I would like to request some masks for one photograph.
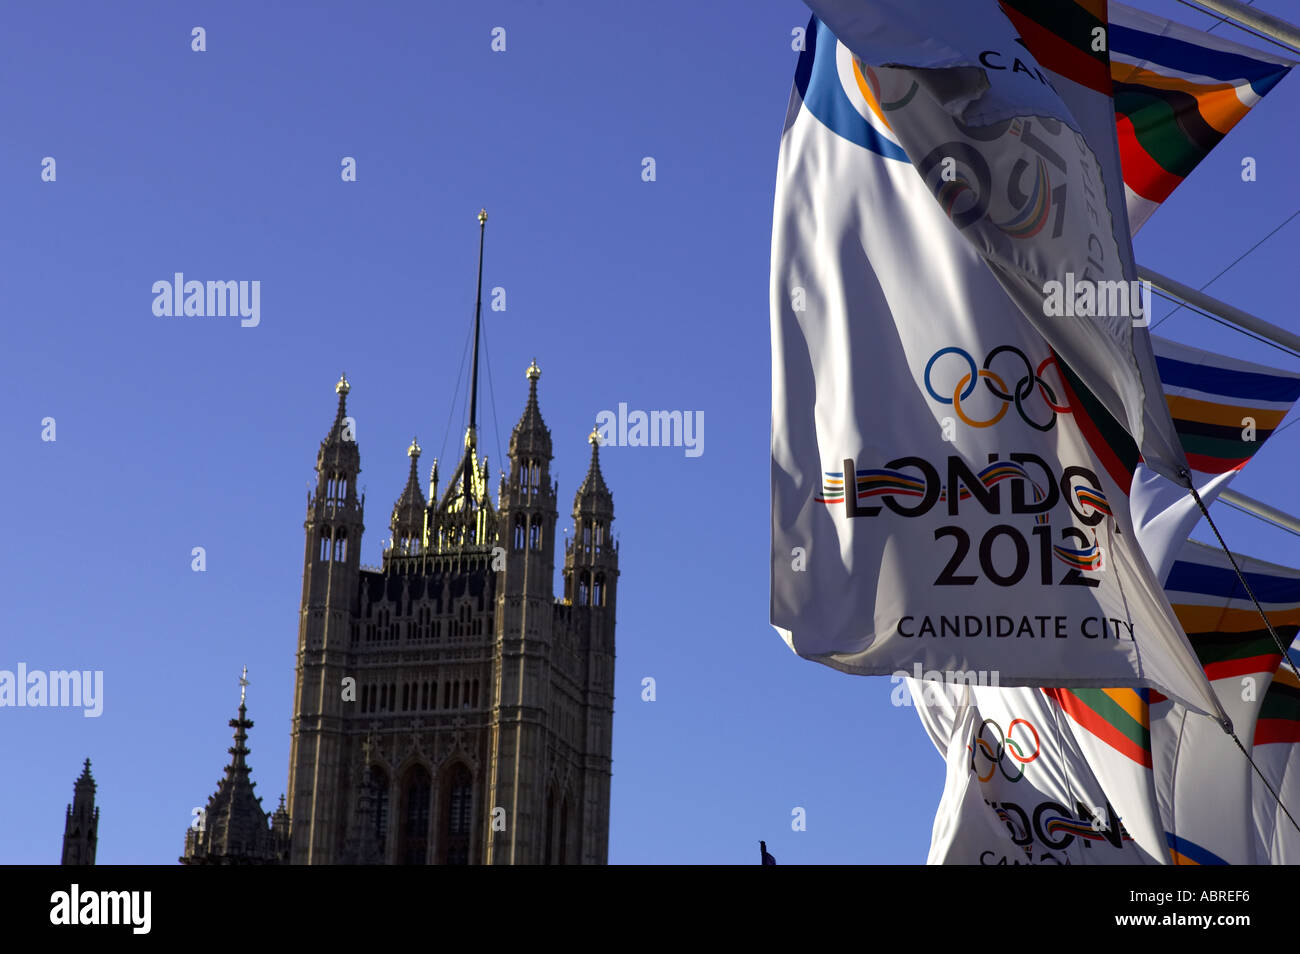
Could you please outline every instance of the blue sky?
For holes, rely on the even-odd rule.
[[[794,657],[768,624],[770,374],[768,276],[776,152],[796,59],[789,37],[809,13],[787,0],[693,4],[666,0],[651,7],[580,3],[170,3],[9,5],[0,18],[0,82],[7,96],[0,290],[6,308],[0,366],[11,409],[3,415],[8,542],[0,559],[0,668],[104,670],[103,716],[59,709],[2,709],[0,734],[9,770],[0,791],[0,862],[57,863],[65,805],[87,755],[99,785],[101,863],[175,863],[193,807],[205,803],[226,765],[241,666],[248,665],[253,777],[268,809],[286,786],[306,490],[335,406],[334,381],[347,370],[369,508],[362,562],[378,564],[389,512],[406,479],[408,442],[417,434],[427,456],[453,457],[464,432],[464,384],[455,388],[473,308],[478,208],[490,211],[484,286],[506,288],[507,310],[488,313],[481,444],[495,472],[527,393],[524,369],[535,356],[565,510],[586,467],[588,430],[602,408],[703,410],[706,452],[689,459],[680,448],[608,448],[601,454],[621,538],[611,863],[755,863],[760,837],[782,863],[923,862],[944,769],[911,711],[889,705],[889,679],[851,677]],[[1139,261],[1198,285],[1299,207],[1295,77],[1287,78],[1196,171],[1137,238]],[[1293,328],[1295,221],[1207,290],[1252,312]],[[260,280],[262,322],[153,316],[151,286],[180,270],[191,278]],[[1234,486],[1294,511],[1300,427],[1277,435]],[[1295,360],[1185,311],[1159,329],[1178,340],[1289,368]],[[1296,564],[1295,538],[1220,506],[1221,527],[1233,547],[1267,560]],[[1144,1],[1143,8],[1201,26],[1213,22],[1178,4]],[[358,182],[340,181],[342,157],[356,157]],[[1258,181],[1240,181],[1244,155],[1257,158]],[[642,677],[657,679],[657,702],[640,701]],[[207,52],[190,51],[192,27],[206,28]],[[207,572],[190,571],[192,547],[206,548]],[[56,158],[57,182],[40,181],[44,156]],[[57,441],[41,441],[42,418],[56,418]],[[807,831],[791,831],[793,808],[806,809]],[[506,51],[489,48],[496,26],[506,28]],[[645,156],[656,159],[656,182],[641,180]]]

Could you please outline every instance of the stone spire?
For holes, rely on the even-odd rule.
[[[575,515],[579,513],[592,513],[612,518],[613,510],[612,495],[609,491],[600,468],[599,457],[600,436],[598,429],[594,428],[588,438],[591,447],[591,457],[588,471],[575,497]]]
[[[575,537],[566,543],[565,564],[562,572],[565,582],[565,596],[575,605],[606,609],[612,621],[615,584],[618,574],[618,547],[611,534],[611,525],[614,518],[613,500],[600,468],[599,455],[600,435],[594,427],[588,438],[592,448],[589,469],[575,496],[573,511]]]
[[[534,359],[526,370],[526,376],[529,382],[529,395],[523,412],[511,435],[509,446],[509,456],[513,459],[523,458],[541,461],[549,461],[552,457],[552,444],[551,435],[542,417],[538,401],[538,382],[541,372]]]
[[[94,805],[96,785],[90,770],[90,759],[86,757],[82,774],[74,784],[74,802],[67,807],[61,865],[94,865],[97,843],[97,831],[99,811]]]
[[[414,438],[407,451],[410,461],[408,479],[403,491],[394,507],[390,524],[394,549],[400,553],[413,555],[419,553],[423,546],[427,503],[419,486],[418,475],[418,461],[422,449]]]
[[[185,855],[180,858],[181,864],[278,864],[287,861],[288,842],[279,843],[268,816],[253,790],[257,784],[250,779],[251,770],[247,763],[247,731],[255,725],[246,715],[247,667],[240,679],[241,699],[237,718],[228,722],[235,730],[234,745],[228,749],[232,758],[216,791],[186,833]]]
[[[360,471],[359,452],[351,419],[347,414],[346,401],[351,387],[343,373],[335,387],[338,398],[336,416],[329,432],[321,443],[317,467],[318,471],[354,477]]]

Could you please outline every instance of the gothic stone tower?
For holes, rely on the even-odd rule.
[[[83,772],[74,785],[74,802],[67,807],[61,865],[95,865],[99,811],[94,805],[96,785],[90,771],[90,759],[86,758]]]
[[[510,438],[508,468],[492,504],[487,458],[478,458],[476,422],[479,316],[476,312],[468,428],[462,454],[440,496],[437,461],[433,462],[427,499],[418,482],[419,443],[409,446],[409,474],[389,520],[391,535],[378,568],[359,565],[364,502],[355,495],[361,460],[346,411],[347,381],[339,381],[336,419],[317,456],[317,490],[309,499],[289,778],[292,862],[307,864],[602,864],[607,862],[617,548],[608,533],[614,510],[593,443],[590,469],[573,506],[575,540],[564,555],[565,598],[556,600],[553,590],[558,487],[550,480],[551,436],[538,408],[538,366],[530,364],[528,403]]]

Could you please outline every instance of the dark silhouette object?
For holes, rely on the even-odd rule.
[[[760,841],[761,859],[761,865],[776,865],[777,863],[775,858],[767,851],[765,841]]]

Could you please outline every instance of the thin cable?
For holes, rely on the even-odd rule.
[[[1219,26],[1230,21],[1218,15],[1216,22],[1204,31],[1207,33],[1211,32]],[[1252,5],[1256,0],[1246,0],[1247,6]],[[1248,29],[1248,32],[1254,32],[1254,31]]]
[[[1299,833],[1300,825],[1288,810],[1271,784],[1255,763],[1249,752],[1234,732],[1230,732],[1231,737],[1274,799],[1278,806]]]
[[[444,436],[437,460],[442,458],[450,431],[450,425],[453,417],[465,364],[468,355],[469,339],[473,326],[466,334],[466,339],[462,354],[462,359],[459,370],[456,384],[454,388],[447,421],[444,430]]]
[[[495,404],[494,384],[492,379],[491,368],[490,347],[488,342],[486,321],[482,323],[482,327],[490,400],[492,408],[495,442],[498,452],[498,467],[504,469],[504,458],[501,453],[500,437],[501,433],[497,417],[497,412]]]
[[[1194,10],[1214,18],[1217,22],[1206,30],[1207,34],[1221,24],[1226,23],[1261,40],[1275,45],[1293,55],[1298,51],[1289,45],[1265,34],[1260,33],[1244,25],[1223,17],[1204,8],[1184,0],[1178,1]],[[1253,4],[1254,0],[1248,0],[1248,5]]]
[[[1286,225],[1300,213],[1299,208],[1284,221],[1272,230],[1210,279],[1197,288],[1202,291],[1233,267],[1262,244],[1269,238]],[[1181,303],[1178,307],[1174,308],[1152,326],[1152,330],[1169,317],[1181,307],[1192,307]]]
[[[1287,648],[1282,642],[1236,561],[1235,557],[1227,546],[1194,484],[1189,488],[1203,515],[1218,540],[1221,547],[1229,559],[1240,583],[1250,597],[1266,626],[1267,630],[1272,637],[1281,655],[1281,662],[1287,663],[1300,681],[1300,672],[1289,656]]]
[[[1276,349],[1292,357],[1300,359],[1300,353],[1276,342],[1252,332],[1196,306],[1180,302],[1174,297],[1158,289],[1152,288],[1153,293],[1172,302],[1178,302],[1181,307],[1189,310],[1196,314],[1214,321],[1237,332]],[[1174,309],[1164,317],[1168,316],[1178,309]]]
[[[1279,427],[1274,429],[1269,436],[1275,436],[1280,432],[1287,429],[1292,425],[1300,421],[1300,417],[1297,417]]]

